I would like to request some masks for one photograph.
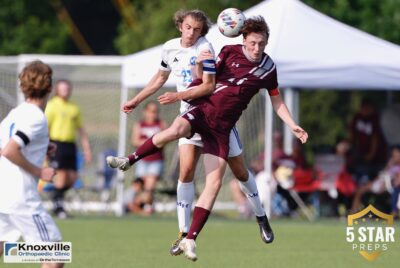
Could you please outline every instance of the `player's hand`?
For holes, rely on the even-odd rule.
[[[204,50],[203,52],[202,50],[196,59],[196,64],[201,64],[204,60],[213,59],[214,59],[212,53],[208,50]]]
[[[293,134],[302,142],[302,144],[306,143],[308,139],[308,133],[299,126],[296,126],[296,127],[292,129]]]
[[[167,104],[171,104],[176,102],[180,100],[177,92],[167,92],[162,95],[158,97],[158,99],[159,103],[164,105]]]
[[[122,106],[121,111],[127,114],[131,113],[137,106],[137,105],[136,101],[132,100],[128,101]]]
[[[57,148],[57,147],[56,143],[50,142],[48,146],[47,152],[47,156],[50,157],[54,156],[56,152]]]
[[[40,178],[44,181],[48,182],[52,182],[52,180],[56,173],[55,169],[50,167],[45,167],[41,169],[41,173]]]

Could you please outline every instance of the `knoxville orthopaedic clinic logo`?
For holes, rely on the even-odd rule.
[[[71,263],[72,259],[72,246],[71,242],[40,242],[36,243],[22,242],[4,242],[4,263]]]
[[[393,216],[380,211],[371,205],[370,204],[367,208],[357,213],[348,216],[348,226],[346,232],[346,238],[347,242],[351,243],[353,251],[358,251],[360,255],[369,261],[372,261],[379,257],[381,253],[388,250],[390,244],[395,242],[395,229],[393,226]]]

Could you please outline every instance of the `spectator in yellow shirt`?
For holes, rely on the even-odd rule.
[[[55,154],[51,159],[51,165],[56,168],[57,174],[54,180],[55,191],[53,197],[55,215],[60,218],[65,218],[68,216],[65,211],[63,205],[64,194],[68,189],[72,187],[78,177],[77,170],[77,160],[76,137],[78,132],[83,151],[86,164],[91,161],[92,157],[88,136],[82,125],[81,113],[79,107],[69,100],[72,92],[72,84],[67,80],[60,80],[56,82],[55,89],[56,94],[48,103],[45,112],[48,122],[50,140],[58,146]]]

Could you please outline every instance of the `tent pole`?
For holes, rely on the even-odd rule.
[[[119,128],[118,151],[118,156],[125,156],[126,141],[127,119],[127,115],[120,111],[119,124]],[[117,206],[115,212],[118,217],[123,216],[124,212],[123,207],[124,182],[124,173],[118,169],[117,175],[116,196],[117,202]],[[128,87],[123,84],[121,91],[120,108],[128,99]]]
[[[264,183],[268,183],[272,176],[272,144],[273,122],[273,110],[269,95],[266,91],[265,93],[265,130],[264,153],[264,168],[266,176],[265,181]],[[268,203],[270,204],[264,204],[264,208],[267,212],[272,210],[271,209],[271,202]]]
[[[298,89],[294,89],[293,91],[294,95],[293,111],[293,117],[296,123],[299,124],[300,124],[300,115],[299,110],[300,112],[300,105],[299,107],[300,102],[299,97],[300,99],[300,91]]]
[[[283,90],[284,94],[284,101],[289,110],[292,114],[295,121],[297,122],[297,119],[298,115],[296,109],[296,98],[296,92],[292,89],[294,88],[287,88]],[[293,150],[292,133],[290,128],[285,124],[284,127],[283,139],[284,145],[284,150],[285,154],[290,155],[291,155]],[[297,100],[298,102],[298,97]]]

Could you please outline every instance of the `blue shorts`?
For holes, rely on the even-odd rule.
[[[163,160],[147,161],[145,161],[141,160],[135,164],[135,177],[138,178],[143,178],[143,177],[151,175],[160,177],[163,171]]]

